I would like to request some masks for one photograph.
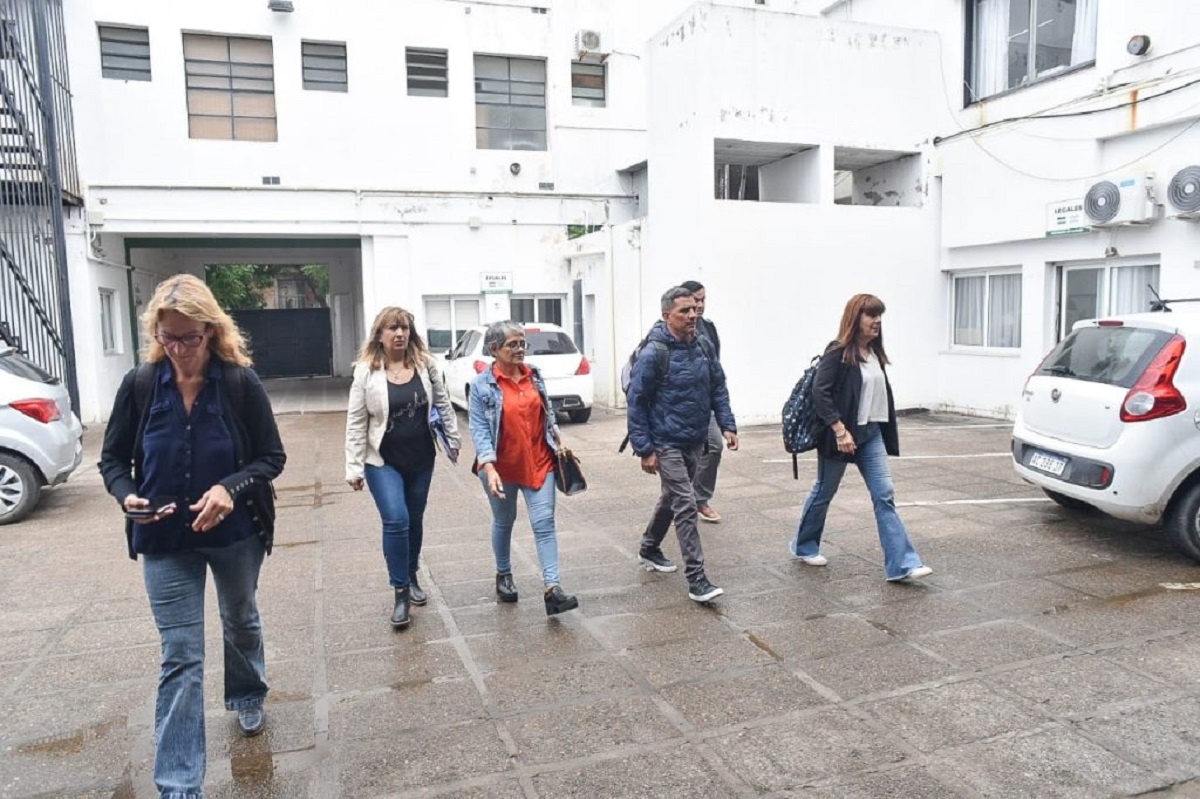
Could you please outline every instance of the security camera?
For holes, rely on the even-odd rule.
[[[511,174],[516,175],[520,173],[521,169],[521,165],[516,162],[512,162],[509,167]]]

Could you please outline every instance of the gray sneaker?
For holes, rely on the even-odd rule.
[[[705,576],[701,576],[689,584],[689,598],[697,602],[707,602],[724,593],[723,589],[713,585]]]

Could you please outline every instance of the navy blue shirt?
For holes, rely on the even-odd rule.
[[[244,503],[234,502],[234,508],[219,525],[204,533],[194,531],[191,526],[197,514],[187,509],[217,483],[237,471],[234,431],[229,429],[222,412],[224,393],[221,389],[224,371],[220,360],[214,357],[210,359],[205,382],[193,405],[190,415],[186,413],[182,396],[175,383],[170,362],[165,358],[160,365],[144,433],[142,481],[137,494],[157,505],[173,500],[177,505],[174,514],[152,524],[134,523],[133,528],[133,551],[137,553],[162,554],[203,547],[225,547],[255,534],[251,517]]]

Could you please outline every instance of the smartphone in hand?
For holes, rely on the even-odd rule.
[[[125,517],[135,521],[144,521],[158,516],[167,515],[174,512],[177,504],[173,501],[167,501],[163,502],[154,502],[150,505],[144,508],[137,508],[125,511]]]

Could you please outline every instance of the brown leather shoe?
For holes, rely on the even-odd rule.
[[[706,504],[697,506],[697,512],[701,520],[711,523],[716,523],[720,522],[722,517],[720,515],[716,510],[709,505]]]

